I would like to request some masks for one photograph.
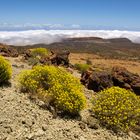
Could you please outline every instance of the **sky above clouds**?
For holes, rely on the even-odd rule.
[[[0,0],[0,30],[31,29],[110,29],[131,30],[140,30],[140,0]]]

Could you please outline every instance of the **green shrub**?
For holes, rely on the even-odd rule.
[[[34,48],[36,49],[31,49],[31,55],[34,57],[44,57],[48,55],[48,50],[45,48]]]
[[[81,72],[81,73],[84,72],[90,68],[90,65],[86,64],[75,64],[75,68]]]
[[[85,107],[86,103],[86,100],[84,95],[82,91],[83,91],[83,87],[78,79],[72,76],[72,75],[62,68],[60,68],[52,66],[36,66],[31,70],[27,70],[22,72],[19,76],[19,82],[21,86],[21,88],[27,91],[32,93],[36,93],[38,97],[44,101],[48,101],[48,99],[51,99],[51,103],[57,108],[63,111],[64,111],[68,112],[72,114],[76,114]]]
[[[2,84],[6,82],[8,82],[8,81],[11,77],[12,73],[12,69],[10,64],[6,59],[5,61],[4,57],[0,56],[0,84]]]
[[[92,100],[93,106],[93,111],[96,117],[103,123],[112,128],[114,128],[117,130],[116,128],[126,131],[127,130],[131,127],[136,125],[137,121],[140,116],[140,98],[138,97],[132,92],[128,90],[122,88],[116,87],[112,87],[108,89],[106,89],[98,93],[97,97]]]

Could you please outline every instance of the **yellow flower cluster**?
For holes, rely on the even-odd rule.
[[[22,89],[24,89],[32,93],[36,93],[38,97],[44,101],[47,101],[51,99],[51,100],[55,106],[57,108],[70,113],[75,114],[77,113],[85,107],[86,103],[86,99],[83,93],[83,87],[78,79],[74,77],[63,68],[59,68],[54,66],[36,66],[31,70],[27,70],[22,72],[19,76],[19,81],[21,85]]]
[[[40,59],[49,55],[49,51],[45,48],[33,48],[35,49],[31,49],[31,56],[28,60],[29,65],[35,65],[40,64]]]
[[[47,56],[49,52],[48,51],[46,48],[33,48],[35,49],[31,49],[31,55],[34,57],[42,57]]]
[[[23,70],[18,77],[18,82],[19,80],[20,87],[22,90],[23,91],[31,92],[32,93],[36,93],[39,83],[39,81],[37,79],[37,74],[39,73],[33,73],[33,70]]]
[[[93,107],[93,111],[95,115],[100,121],[104,123],[108,126],[110,126],[113,128],[118,128],[125,131],[129,129],[131,127],[135,126],[135,125],[140,117],[140,98],[130,91],[122,88],[116,87],[112,87],[110,88],[99,92],[96,98],[92,99]]]
[[[11,78],[12,72],[12,68],[10,64],[7,60],[4,59],[4,57],[0,56],[0,84],[4,83],[5,82],[9,82],[7,81]]]

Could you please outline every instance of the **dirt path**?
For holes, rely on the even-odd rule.
[[[138,140],[139,138],[132,133],[131,132],[131,137],[129,136],[119,137],[104,129],[100,128],[96,130],[91,128],[87,127],[87,125],[80,121],[72,119],[57,118],[53,118],[53,115],[47,110],[40,108],[39,105],[38,105],[33,102],[28,98],[27,94],[20,93],[17,89],[15,81],[15,77],[22,69],[26,69],[30,67],[26,64],[20,62],[19,63],[17,58],[15,59],[11,58],[9,59],[12,63],[13,67],[13,76],[11,81],[12,85],[8,87],[1,87],[0,90],[0,140]],[[86,119],[86,113],[84,110],[82,113],[83,119]]]

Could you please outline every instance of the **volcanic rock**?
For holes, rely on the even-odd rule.
[[[16,49],[8,46],[9,45],[0,44],[0,55],[7,57],[18,57],[18,53]]]
[[[88,89],[93,90],[96,92],[98,92],[106,88],[108,88],[112,86],[113,86],[112,78],[110,73],[104,71],[100,72],[94,72],[92,73],[88,71],[86,71],[86,72],[82,74],[81,82],[85,85]]]
[[[23,52],[24,58],[26,60],[28,60],[32,55],[31,56],[31,51],[32,50],[28,49]]]
[[[87,88],[96,91],[94,92],[98,92],[104,89],[114,86],[118,86],[122,88],[128,89],[132,91],[138,95],[140,95],[140,76],[137,74],[136,74],[129,72],[126,68],[115,66],[117,67],[113,67],[111,72],[105,71],[87,71],[83,73],[82,72],[81,79],[81,83],[87,87]]]
[[[135,92],[137,95],[140,95],[140,76],[138,74],[134,74],[130,72],[126,69],[122,67],[114,67],[112,70],[112,78],[114,86],[118,86],[123,88],[128,89]]]
[[[68,59],[70,52],[68,51],[60,51],[62,52],[58,52],[54,53],[53,57],[51,59],[51,63],[54,65],[58,65],[69,66],[69,57]]]

